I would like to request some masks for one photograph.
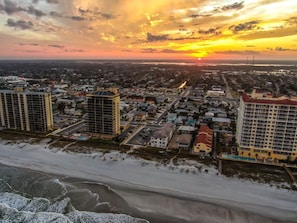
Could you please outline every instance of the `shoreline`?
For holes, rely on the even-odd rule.
[[[275,219],[285,221],[292,221],[297,218],[296,209],[292,205],[297,199],[297,192],[280,189],[271,188],[266,185],[234,179],[228,179],[223,176],[216,176],[214,169],[209,174],[201,173],[195,176],[171,171],[162,166],[158,168],[150,164],[146,166],[141,166],[140,160],[130,157],[125,159],[125,161],[116,162],[108,160],[104,161],[85,154],[73,154],[45,149],[43,145],[32,145],[28,143],[3,145],[3,140],[0,144],[0,154],[1,158],[0,163],[10,166],[27,169],[40,172],[88,180],[109,185],[115,190],[120,189],[130,190],[131,191],[136,190],[144,192],[154,193],[183,200],[198,202],[230,208],[241,211],[248,212]],[[130,196],[130,200],[136,201],[137,199]],[[276,192],[276,197],[268,197],[274,195]],[[188,185],[192,183],[198,185]],[[164,180],[162,178],[169,178]]]
[[[0,165],[7,168],[15,168],[22,171],[31,172],[32,174],[47,175],[56,178],[63,183],[75,183],[79,185],[98,185],[101,187],[106,187],[107,190],[118,195],[127,202],[130,213],[125,212],[124,214],[129,215],[135,218],[145,219],[152,223],[165,223],[169,222],[174,223],[179,223],[183,222],[188,223],[195,223],[203,217],[204,220],[205,210],[201,212],[202,209],[207,209],[206,214],[208,214],[212,217],[208,217],[207,222],[223,223],[237,222],[246,223],[262,222],[264,221],[268,223],[288,223],[288,221],[280,221],[272,219],[268,217],[248,212],[247,211],[237,207],[226,206],[226,200],[221,200],[223,202],[215,203],[220,200],[214,198],[204,198],[200,197],[201,199],[194,198],[184,195],[170,193],[163,191],[153,189],[155,188],[149,187],[143,188],[139,186],[136,189],[134,185],[129,185],[129,187],[123,187],[123,185],[114,185],[111,183],[93,181],[86,179],[44,172],[24,167],[19,167],[7,165],[0,162]],[[145,198],[147,209],[138,207],[139,204],[143,204],[143,197]],[[217,216],[212,214],[213,211],[218,211],[219,215]],[[151,198],[147,206],[147,197]],[[167,204],[170,203],[170,208],[163,204]],[[185,201],[187,205],[186,210],[184,208]],[[222,216],[228,219],[221,219]],[[158,203],[154,202],[157,198]],[[182,214],[180,217],[180,211]],[[196,218],[194,220],[190,218]],[[235,222],[234,219],[238,219]]]

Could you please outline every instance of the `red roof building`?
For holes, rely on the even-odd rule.
[[[204,154],[204,155],[208,154],[212,151],[213,133],[212,129],[211,129],[206,125],[202,125],[199,129],[198,135],[196,136],[195,145],[194,143],[193,153],[196,154]]]
[[[269,93],[262,92],[258,90],[254,90],[251,95],[244,94],[241,96],[238,114],[236,133],[236,139],[239,146],[238,149],[238,155],[246,157],[260,159],[264,159],[293,160],[297,159],[297,141],[295,140],[297,133],[297,102],[296,97],[288,97],[284,96],[276,97]]]

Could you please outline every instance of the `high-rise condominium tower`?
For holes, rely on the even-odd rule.
[[[108,89],[100,89],[95,93],[87,95],[88,107],[88,124],[89,132],[98,137],[103,138],[111,138],[119,134],[120,134],[120,96],[118,90],[113,88]]]
[[[10,129],[23,130],[21,131],[40,132],[44,133],[53,129],[53,123],[52,104],[51,95],[48,93],[23,91],[23,88],[17,88],[14,90],[0,90],[0,122],[3,127]]]
[[[236,136],[237,142],[239,145],[239,155],[254,158],[267,158],[283,160],[286,159],[295,160],[297,156],[297,98],[279,97],[274,97],[270,94],[264,93],[254,90],[251,95],[243,94],[240,100]]]

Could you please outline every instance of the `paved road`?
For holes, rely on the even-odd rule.
[[[187,90],[183,92],[182,91],[181,95],[178,95],[171,104],[167,106],[166,110],[154,121],[154,123],[159,124],[161,121],[163,117],[165,117],[166,114],[167,116],[168,111],[178,103],[181,98],[189,95],[190,91],[191,90]]]
[[[226,98],[229,99],[234,99],[232,95],[227,81],[223,73],[222,76],[222,77],[226,86]]]
[[[59,131],[58,131],[53,134],[61,135],[66,134],[64,133],[69,134],[70,134],[74,133],[83,128],[86,126],[86,122],[87,121],[84,120],[80,121],[64,128]]]

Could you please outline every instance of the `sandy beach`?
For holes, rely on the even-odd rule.
[[[33,145],[26,143],[8,143],[4,139],[0,145],[1,164],[39,171],[46,173],[62,175],[103,183],[111,186],[113,190],[126,200],[128,204],[144,212],[158,214],[165,216],[178,216],[178,222],[196,222],[204,217],[205,221],[200,222],[240,222],[275,222],[296,222],[297,216],[296,202],[297,198],[297,192],[280,189],[263,184],[228,178],[218,174],[216,169],[207,167],[208,171],[195,174],[182,172],[180,168],[192,169],[192,166],[179,167],[173,170],[166,166],[158,165],[154,162],[145,161],[116,151],[104,155],[100,153],[90,154],[73,154],[47,148],[47,141]],[[118,161],[113,161],[116,156]]]

